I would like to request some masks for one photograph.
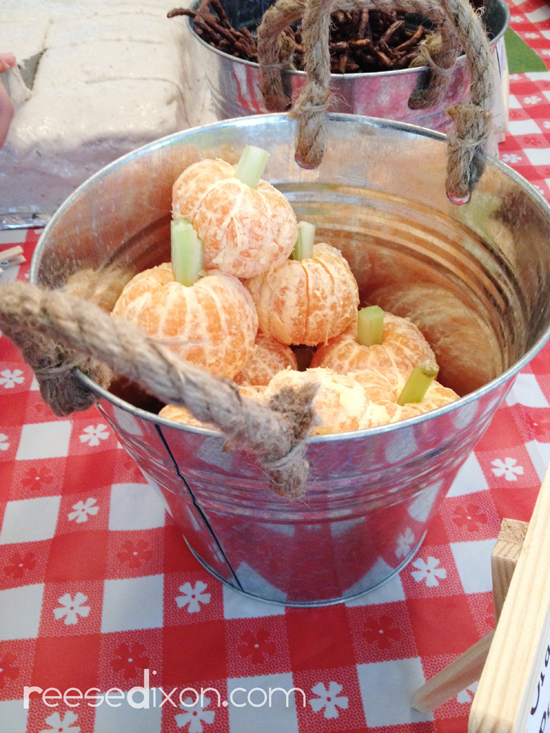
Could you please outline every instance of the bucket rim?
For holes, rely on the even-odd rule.
[[[341,79],[339,80],[353,81],[354,79],[383,78],[399,75],[418,75],[429,71],[429,67],[425,65],[407,69],[372,72],[364,72],[345,74],[330,74],[331,81]],[[259,72],[260,67],[258,63],[232,56],[205,42],[194,30],[192,24],[192,18],[185,16],[185,23],[188,31],[197,42],[208,51],[216,54],[225,60],[236,64],[251,67]],[[504,20],[503,25],[499,32],[489,41],[492,49],[504,35],[510,24],[511,18],[511,12],[505,0],[492,0],[504,14]],[[291,77],[307,78],[307,71],[286,69],[285,74]],[[466,64],[466,55],[462,54],[456,58],[455,66]],[[194,0],[188,8],[195,10],[200,4],[200,0]]]
[[[276,120],[285,121],[294,127],[297,123],[284,112],[234,118],[180,131],[146,144],[117,159],[98,171],[78,187],[61,205],[50,219],[39,238],[32,257],[28,282],[39,285],[38,274],[41,253],[51,231],[67,209],[82,195],[102,177],[147,152],[162,148],[184,140],[200,130],[218,131],[227,128],[261,126]],[[361,430],[312,436],[307,437],[307,443],[320,443],[369,437],[394,431],[404,427],[410,427],[453,412],[481,398],[512,380],[542,349],[550,340],[550,324],[520,359],[493,380],[453,402],[424,414],[405,419],[397,422]],[[76,367],[72,370],[82,383],[99,397],[135,416],[164,426],[212,436],[221,435],[219,430],[188,425],[164,418],[132,405],[101,387]],[[347,113],[326,113],[327,124],[344,124],[353,122],[366,127],[388,128],[411,135],[430,139],[446,144],[447,136],[440,132],[408,123]],[[489,165],[499,170],[527,193],[543,212],[546,219],[550,222],[550,204],[533,185],[509,166],[483,151],[482,156]]]

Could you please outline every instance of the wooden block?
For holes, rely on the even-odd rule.
[[[525,522],[505,518],[502,522],[496,545],[493,550],[491,561],[493,588],[493,597],[495,616],[495,627],[498,622],[514,571],[520,555],[529,524]]]
[[[550,523],[550,470],[545,476],[499,621],[472,705],[468,729],[469,733],[542,733],[547,727],[550,732],[550,541],[548,530]]]
[[[479,680],[489,653],[494,631],[492,631],[484,637],[422,686],[415,694],[411,703],[412,707],[424,713],[431,712],[470,685]],[[528,523],[510,519],[503,519],[497,540],[491,557],[493,580],[493,598],[495,609],[495,626],[498,620],[521,550],[527,531]]]

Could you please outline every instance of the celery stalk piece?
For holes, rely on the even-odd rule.
[[[438,366],[433,360],[429,359],[414,368],[397,400],[398,405],[403,406],[408,403],[418,403],[422,401],[430,385],[437,375],[439,370]]]
[[[253,146],[246,146],[242,153],[235,172],[235,177],[245,184],[252,188],[256,189],[262,176],[270,156],[268,152],[260,148]]]
[[[384,311],[378,306],[368,306],[360,310],[358,315],[357,340],[359,344],[369,347],[376,344],[381,344],[383,340],[383,331]]]
[[[188,287],[195,283],[201,275],[203,270],[203,244],[191,223],[184,219],[179,219],[171,221],[171,251],[172,271],[177,282]]]
[[[295,260],[301,260],[313,257],[313,249],[315,234],[315,225],[308,222],[303,221],[298,224],[298,235],[296,243],[290,257]]]

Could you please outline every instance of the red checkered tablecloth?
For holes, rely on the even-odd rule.
[[[410,709],[412,692],[493,628],[490,556],[503,517],[529,520],[550,455],[550,346],[543,350],[520,375],[488,431],[464,465],[432,523],[420,552],[399,576],[367,596],[346,604],[316,609],[287,608],[252,601],[221,585],[192,557],[175,525],[136,466],[120,447],[112,430],[95,409],[56,419],[41,400],[32,374],[9,339],[0,335],[0,733],[225,733],[348,733],[379,729],[381,733],[465,733],[474,685],[428,716]],[[512,75],[510,85],[510,133],[500,148],[502,158],[550,198],[550,72]],[[544,58],[550,58],[550,6],[541,0],[512,4],[512,27]],[[29,262],[39,231],[0,232],[0,249],[20,243]],[[144,695],[136,690],[129,705],[127,692],[149,677],[149,707],[139,707]],[[6,271],[1,278],[25,280],[29,264]],[[51,688],[45,701],[35,692],[24,705],[24,687]],[[59,700],[56,693],[71,689],[74,696]],[[207,689],[194,707],[195,693]],[[267,702],[263,696],[280,687]],[[287,698],[284,692],[299,688]]]

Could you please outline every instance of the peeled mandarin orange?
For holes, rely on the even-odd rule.
[[[325,342],[343,332],[356,318],[359,298],[357,284],[347,262],[337,249],[325,243],[318,243],[313,246],[313,257],[300,260],[288,260],[269,271],[248,281],[247,286],[256,305],[261,330],[284,344],[305,345],[312,346]]]
[[[240,278],[250,278],[266,271],[272,266],[286,260],[292,250],[297,238],[297,221],[293,210],[287,199],[269,183],[261,180],[256,188],[252,188],[235,177],[235,167],[224,161],[207,159],[189,166],[178,178],[173,187],[172,207],[173,219],[183,218],[191,222],[204,243],[204,261],[206,269],[213,268]]]
[[[188,425],[216,430],[217,428],[211,424],[199,422],[185,407],[168,404],[163,407],[159,412],[159,416],[168,419]],[[247,385],[244,385],[239,388],[240,393],[245,397],[260,402],[265,402],[264,387]]]
[[[310,430],[311,435],[352,431],[390,422],[390,416],[385,407],[375,403],[368,398],[364,388],[352,375],[337,374],[329,369],[318,368],[300,372],[287,370],[276,375],[269,384],[266,390],[266,396],[270,397],[284,386],[298,387],[307,383],[314,383],[320,385],[313,403],[319,419],[319,423]]]
[[[135,323],[151,336],[164,343],[183,358],[217,376],[233,377],[241,370],[253,349],[258,323],[255,307],[247,290],[236,278],[213,270],[188,288],[175,281],[170,262],[159,266],[138,274],[124,288],[113,310],[113,314]]]
[[[287,346],[260,332],[256,338],[254,350],[242,369],[234,378],[235,382],[242,385],[260,385],[267,386],[272,377],[286,368],[297,370],[297,360],[292,350]]]
[[[265,398],[269,398],[285,386],[297,387],[312,382],[319,386],[314,402],[319,421],[310,431],[310,435],[345,432],[375,427],[399,421],[437,408],[458,399],[458,395],[434,381],[423,399],[420,403],[398,406],[397,400],[409,376],[410,372],[394,367],[388,369],[373,367],[346,375],[338,374],[327,368],[313,368],[303,372],[288,370],[279,373],[271,380],[265,391]]]
[[[356,323],[339,336],[317,350],[312,360],[312,367],[325,367],[344,374],[375,366],[387,368],[394,367],[409,371],[415,366],[428,359],[436,360],[433,351],[420,331],[409,319],[396,316],[385,311],[382,343],[369,346],[363,346],[357,342],[357,327]]]

